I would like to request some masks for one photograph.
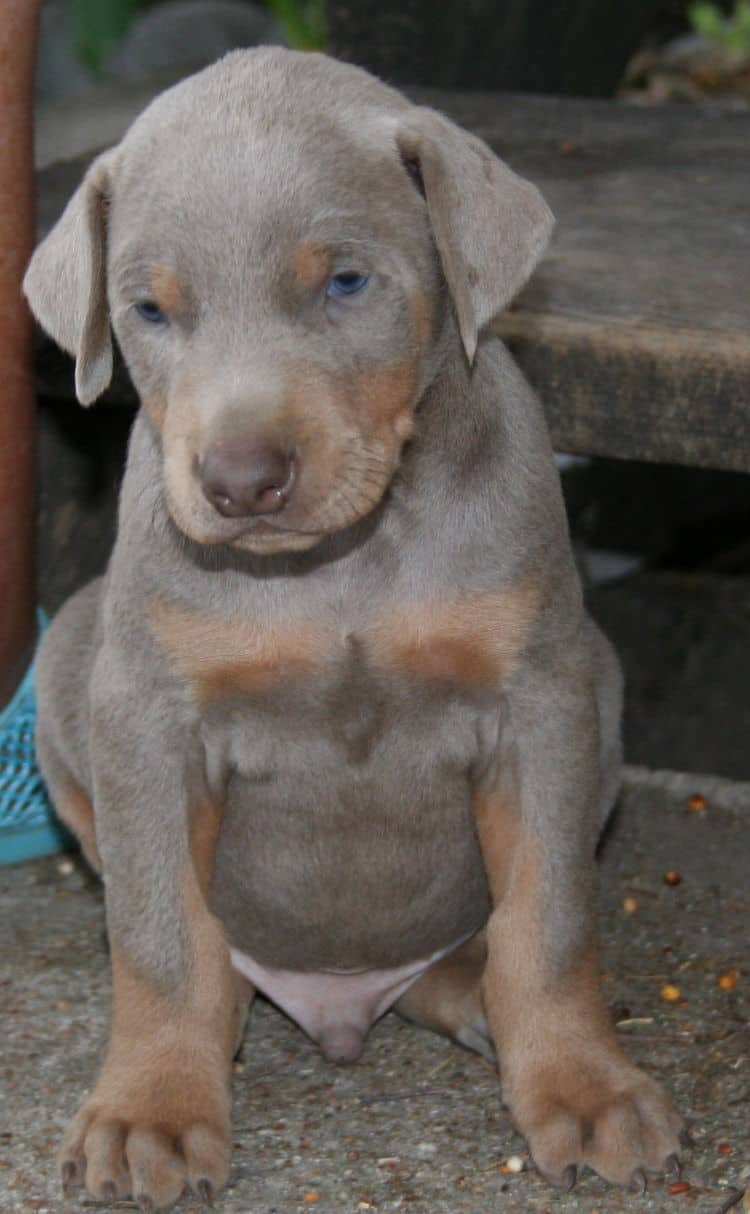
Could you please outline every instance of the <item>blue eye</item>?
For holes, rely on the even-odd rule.
[[[167,323],[167,317],[157,303],[152,300],[143,300],[134,305],[136,311],[141,318],[150,324],[157,325]]]
[[[354,272],[342,272],[331,277],[326,288],[326,294],[333,298],[343,298],[355,295],[362,291],[369,281],[369,275]]]

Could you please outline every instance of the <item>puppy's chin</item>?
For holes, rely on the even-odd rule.
[[[290,552],[306,551],[316,546],[326,537],[326,533],[316,533],[274,532],[270,528],[264,531],[256,529],[246,533],[231,541],[231,547],[259,555],[280,554]]]

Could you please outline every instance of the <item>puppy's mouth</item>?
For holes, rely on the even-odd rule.
[[[358,486],[346,478],[316,506],[295,502],[273,514],[250,517],[222,518],[202,496],[194,494],[186,504],[166,486],[166,504],[173,522],[188,539],[206,547],[227,546],[259,555],[307,551],[327,539],[350,529],[375,511],[387,493],[392,479],[392,468],[387,473]]]

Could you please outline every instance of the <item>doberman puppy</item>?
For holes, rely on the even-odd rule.
[[[594,847],[618,786],[621,680],[615,656],[583,609],[548,435],[537,400],[488,324],[526,280],[546,245],[553,219],[537,190],[437,112],[418,107],[360,70],[322,57],[269,48],[233,54],[157,98],[117,147],[99,157],[30,265],[25,288],[38,319],[75,358],[80,401],[91,403],[110,381],[114,330],[143,403],[132,434],[115,547],[106,576],[75,595],[52,623],[38,660],[39,758],[56,804],[104,879],[114,987],[111,1040],[96,1088],[70,1126],[61,1154],[62,1178],[105,1200],[132,1194],[145,1210],[172,1204],[187,1185],[208,1201],[229,1175],[231,1059],[255,989],[275,1000],[337,1062],[357,1058],[372,1022],[389,1008],[500,1060],[504,1095],[543,1175],[569,1187],[585,1163],[611,1181],[643,1189],[647,1175],[677,1172],[681,1121],[657,1085],[622,1056],[598,985],[593,909]]]

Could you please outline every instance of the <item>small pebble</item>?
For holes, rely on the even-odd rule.
[[[690,812],[697,813],[703,812],[706,810],[707,804],[705,797],[700,794],[694,794],[688,798],[687,807]]]
[[[512,1174],[517,1174],[523,1171],[525,1164],[523,1158],[519,1156],[510,1156],[501,1165],[501,1172]]]
[[[416,1145],[416,1152],[419,1157],[424,1158],[433,1158],[437,1153],[438,1149],[435,1144],[427,1142],[421,1142]]]
[[[668,1191],[670,1195],[679,1195],[688,1193],[692,1186],[686,1181],[678,1181],[671,1183],[668,1187]]]
[[[61,858],[56,864],[57,872],[62,876],[69,876],[73,874],[75,870],[75,867],[72,861],[68,858]]]
[[[637,910],[639,906],[638,900],[632,896],[626,896],[622,902],[622,908],[625,914],[630,915],[634,914]]]
[[[318,1202],[320,1199],[320,1194],[315,1191],[309,1191],[304,1194],[304,1198],[305,1202],[312,1204]]]
[[[734,990],[737,984],[737,972],[734,968],[722,973],[718,976],[716,984],[719,989],[725,991],[730,991]]]
[[[664,881],[668,886],[675,887],[681,884],[683,879],[681,874],[676,870],[669,870],[664,873]]]
[[[680,989],[676,984],[666,983],[660,988],[660,996],[663,1001],[670,1003],[676,1003],[682,998]]]
[[[730,1143],[726,1142],[722,1142],[718,1144],[717,1149],[718,1153],[724,1155],[728,1155],[732,1154],[733,1149]]]

